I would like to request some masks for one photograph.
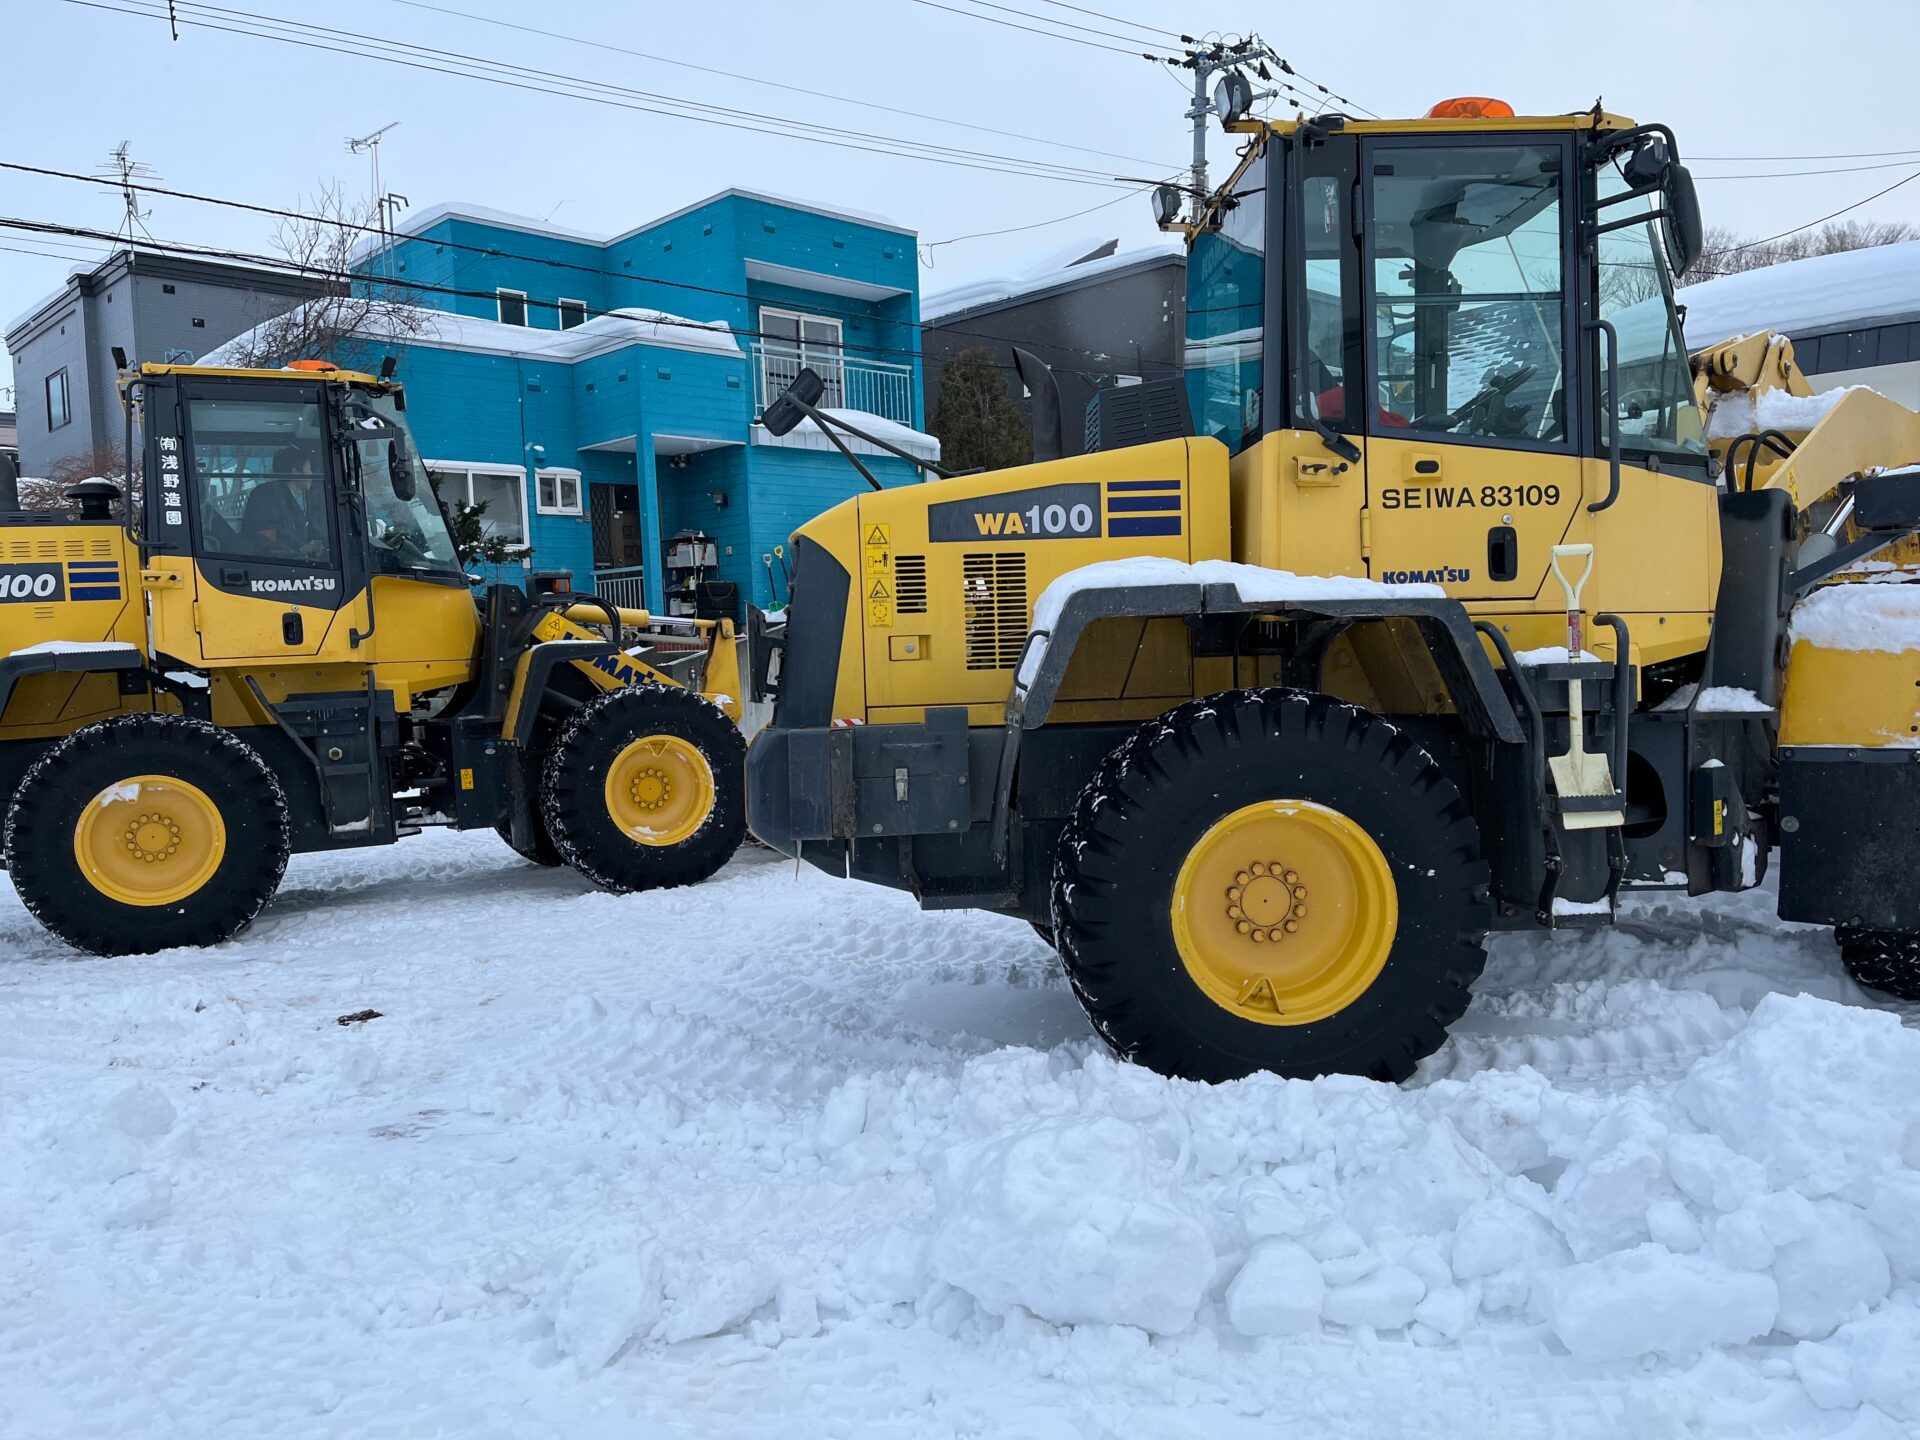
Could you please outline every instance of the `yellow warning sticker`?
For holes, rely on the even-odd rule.
[[[462,767],[459,772],[460,790],[465,791],[471,791],[476,787],[473,768]]]
[[[868,587],[866,592],[867,622],[870,626],[889,626],[893,619],[893,601],[890,590],[883,579],[875,579]]]
[[[883,575],[890,572],[891,564],[891,551],[887,546],[865,546],[864,570],[867,575]]]
[[[891,524],[875,523],[868,530],[864,543],[869,546],[891,546]]]

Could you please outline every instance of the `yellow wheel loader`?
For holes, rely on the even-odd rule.
[[[1920,415],[1863,390],[1812,399],[1785,343],[1760,336],[1689,359],[1671,286],[1701,246],[1696,196],[1671,131],[1599,111],[1535,117],[1475,99],[1411,120],[1232,121],[1246,148],[1190,226],[1185,376],[1099,392],[1085,416],[1086,453],[1065,458],[1051,377],[1016,352],[1035,405],[1036,464],[859,496],[798,530],[774,716],[748,754],[749,823],[760,838],[831,873],[910,890],[925,908],[976,907],[1026,919],[1052,941],[1094,1027],[1118,1053],[1166,1073],[1216,1082],[1258,1070],[1405,1079],[1466,1008],[1491,929],[1603,926],[1626,889],[1728,892],[1758,885],[1777,846],[1782,915],[1838,927],[1857,975],[1887,986],[1920,983],[1920,602],[1902,643],[1848,643],[1845,623],[1795,630],[1812,608],[1920,597],[1858,567],[1920,526]],[[805,376],[762,420],[773,430],[819,414]]]
[[[672,621],[572,593],[565,574],[534,575],[530,593],[497,583],[476,597],[410,437],[403,389],[390,379],[302,361],[282,371],[151,365],[121,372],[129,452],[141,456],[137,493],[96,478],[67,492],[78,514],[22,511],[15,483],[0,482],[0,810],[6,867],[23,902],[53,932],[83,950],[121,954],[219,942],[240,931],[275,893],[290,853],[390,843],[430,825],[496,830],[519,852],[544,864],[569,864],[605,889],[630,890],[698,882],[720,868],[744,835],[744,743],[736,726],[741,689],[731,621]]]

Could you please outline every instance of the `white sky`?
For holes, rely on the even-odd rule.
[[[55,0],[0,0],[5,104],[0,159],[93,172],[121,140],[170,187],[293,208],[328,180],[368,192],[367,161],[346,152],[343,138],[400,121],[381,149],[384,185],[421,205],[454,198],[612,233],[728,186],[755,187],[885,214],[919,230],[923,242],[1059,216],[1121,193],[826,147],[767,131],[749,133],[191,27],[173,44],[163,22]],[[1416,114],[1450,94],[1499,95],[1523,113],[1581,109],[1601,95],[1610,110],[1673,125],[1701,183],[1707,218],[1762,235],[1815,219],[1920,169],[1920,153],[1898,167],[1784,179],[1708,180],[1735,173],[1887,164],[1875,159],[1737,163],[1704,158],[1920,150],[1910,62],[1920,20],[1912,0],[1852,0],[1842,7],[1760,0],[1728,13],[1705,4],[1651,8],[1365,0],[1277,7],[1238,0],[1084,0],[1090,9],[1192,33],[1259,26],[1297,68],[1382,114]],[[653,0],[434,0],[448,7],[765,78],[1161,162],[1164,169],[873,111],[379,0],[324,8],[278,0],[222,0],[258,13],[361,30],[369,38],[406,40],[605,82],[880,134],[1105,168],[1105,174],[1169,173],[1185,164],[1189,146],[1180,87],[1163,67],[903,0],[725,0],[663,4]],[[923,292],[1015,268],[1074,239],[1153,240],[1145,198],[1134,195],[1092,215],[1021,234],[923,250]],[[115,230],[122,207],[116,191],[0,171],[0,214]],[[21,313],[100,247],[0,232],[0,324]],[[159,239],[271,251],[271,220],[156,196],[147,223]],[[1920,180],[1854,214],[1920,220]],[[1103,30],[1108,22],[1035,0],[1001,2]],[[1230,148],[1215,134],[1215,180]],[[0,387],[11,386],[11,365],[0,351]]]

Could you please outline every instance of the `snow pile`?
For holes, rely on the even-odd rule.
[[[875,413],[842,408],[820,407],[823,414],[840,419],[860,430],[892,444],[922,459],[938,462],[942,445],[937,437]],[[756,422],[755,428],[758,443],[838,452],[832,441],[822,434],[817,423],[810,417],[803,419],[784,436],[775,436]],[[836,432],[849,450],[861,455],[883,455],[887,452],[869,442],[843,432]]]
[[[1834,650],[1901,652],[1920,651],[1920,584],[1908,585],[1877,581],[1843,583],[1819,587],[1796,604],[1789,622],[1790,641]]]
[[[1659,712],[1667,713],[1693,710],[1701,714],[1772,714],[1772,709],[1753,692],[1741,687],[1709,686],[1702,692],[1697,684],[1690,682],[1679,687],[1654,708]]]
[[[1713,403],[1707,426],[1707,439],[1719,441],[1767,430],[1801,432],[1813,430],[1850,392],[1872,390],[1863,384],[1838,387],[1808,396],[1797,396],[1778,388],[1757,393],[1743,391],[1719,397]]]
[[[138,648],[131,643],[112,641],[79,641],[49,640],[16,649],[10,652],[12,656],[46,654],[94,654],[132,652]]]
[[[1566,645],[1536,647],[1516,652],[1514,657],[1517,664],[1525,665],[1565,664],[1570,662],[1570,651]],[[1583,663],[1600,662],[1602,657],[1583,649],[1576,658]]]
[[[1414,1413],[1449,1433],[1578,1435],[1911,1434],[1920,1410],[1920,1038],[1843,979],[1827,931],[1780,925],[1767,892],[1695,902],[1627,895],[1618,931],[1498,938],[1471,1011],[1409,1085],[1255,1077],[1218,1088],[1163,1080],[1094,1044],[1054,956],[1021,925],[987,914],[921,913],[910,898],[746,856],[705,887],[614,897],[519,862],[490,837],[435,835],[392,849],[298,857],[284,894],[241,941],[204,952],[79,962],[37,929],[0,884],[0,988],[11,1022],[1,1056],[0,1278],[14,1324],[0,1350],[0,1434],[666,1434],[1080,1435],[1092,1394],[1105,1428],[1149,1435],[1404,1434]]]

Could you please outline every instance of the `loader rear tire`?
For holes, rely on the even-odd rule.
[[[745,834],[744,777],[745,742],[738,729],[719,708],[691,691],[662,685],[645,685],[607,692],[570,715],[550,746],[542,769],[541,812],[554,846],[567,863],[606,890],[633,891],[697,883],[711,876],[736,852]]]
[[[1051,912],[1066,973],[1099,1033],[1118,1054],[1173,1077],[1222,1082],[1264,1069],[1295,1078],[1342,1072],[1399,1082],[1443,1042],[1484,964],[1490,906],[1477,826],[1457,789],[1425,750],[1385,718],[1321,694],[1275,689],[1227,692],[1182,706],[1148,723],[1111,755],[1082,793],[1057,847]]]
[[[1920,935],[1839,926],[1835,933],[1844,965],[1851,977],[1863,987],[1909,1003],[1920,1003]]]
[[[290,817],[280,782],[257,751],[233,734],[200,720],[176,715],[142,714],[114,717],[79,729],[44,754],[24,776],[6,816],[4,838],[13,883],[28,909],[53,933],[80,949],[102,954],[142,954],[179,946],[206,946],[227,940],[245,928],[276,892],[290,853]]]
[[[529,847],[523,848],[514,844],[510,824],[498,823],[495,828],[503,842],[517,854],[536,865],[548,868],[563,867],[567,862],[555,845],[537,807],[532,816],[533,842]]]

